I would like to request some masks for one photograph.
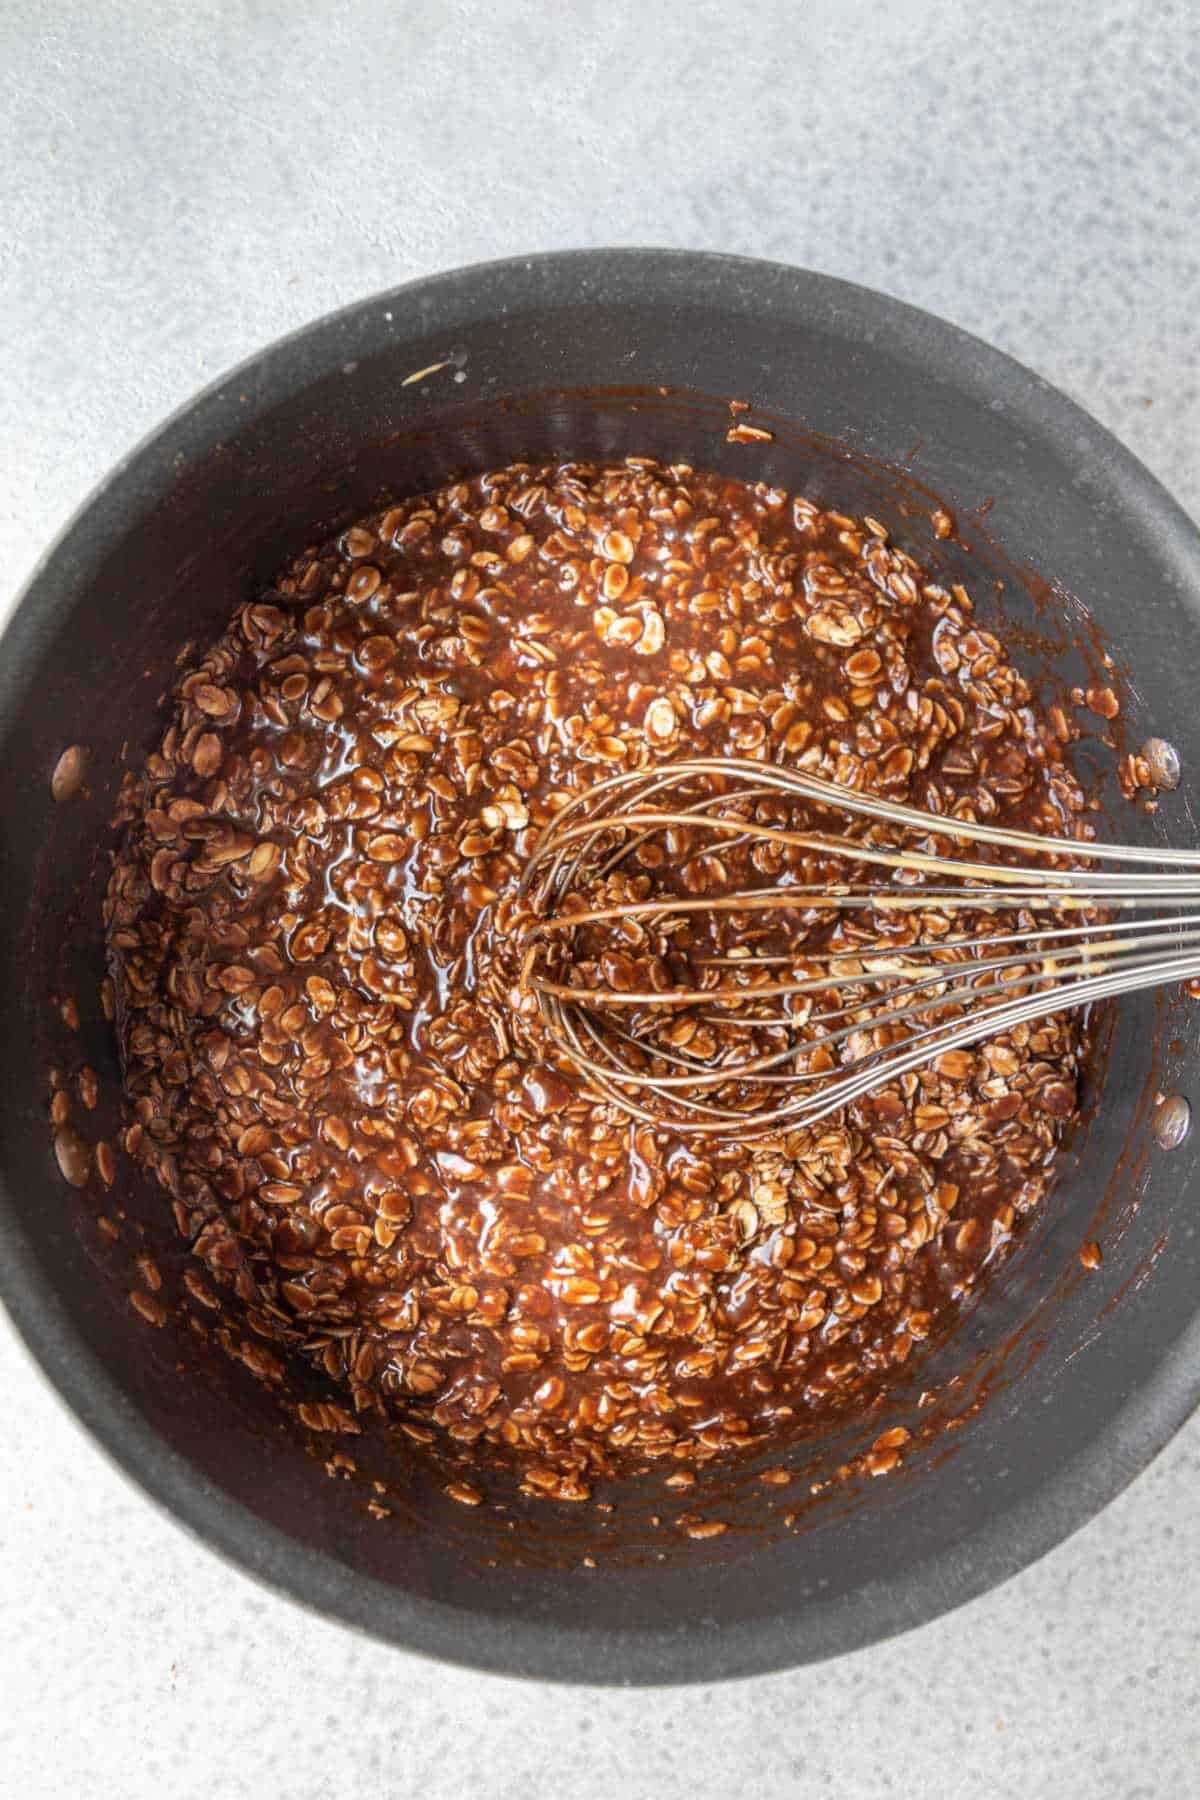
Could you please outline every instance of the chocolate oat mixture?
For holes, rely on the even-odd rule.
[[[583,1499],[596,1475],[664,1460],[678,1468],[861,1407],[958,1308],[1046,1191],[1057,1143],[1076,1106],[1079,1021],[1052,1017],[941,1060],[828,1122],[758,1143],[712,1142],[629,1121],[554,1060],[517,978],[524,911],[515,890],[537,832],[570,793],[609,774],[687,753],[774,760],[940,811],[1062,833],[1084,802],[1064,756],[1069,727],[1048,725],[998,639],[976,626],[967,594],[935,584],[877,523],[833,515],[775,489],[633,458],[613,467],[517,465],[397,506],[298,558],[178,685],[163,742],[127,786],[107,908],[110,971],[132,1120],[126,1144],[158,1174],[197,1262],[192,1291],[248,1325],[268,1367],[302,1356],[330,1377],[331,1400],[304,1413],[331,1430],[383,1412],[418,1439],[448,1438],[517,1459],[528,1491]],[[672,877],[693,892],[715,882],[702,845],[679,841]]]

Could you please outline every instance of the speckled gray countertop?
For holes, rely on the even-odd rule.
[[[282,331],[353,298],[436,268],[525,250],[599,243],[679,244],[779,257],[879,287],[940,313],[1010,351],[1091,409],[1200,515],[1199,4],[962,0],[761,0],[752,8],[581,0],[306,0],[10,0],[0,11],[0,615],[40,549],[115,458],[196,388]],[[0,1613],[0,1795],[341,1800],[341,1796],[634,1796],[787,1795],[1183,1799],[1200,1784],[1200,1421],[1097,1521],[1007,1587],[905,1638],[821,1668],[718,1688],[631,1694],[550,1689],[452,1671],[370,1644],[266,1594],[187,1539],[116,1475],[47,1389],[6,1325],[0,1324]]]

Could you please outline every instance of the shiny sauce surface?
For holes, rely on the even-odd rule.
[[[524,913],[515,892],[536,833],[568,795],[606,775],[692,753],[773,760],[939,810],[1061,834],[1083,809],[1062,718],[1046,719],[996,636],[977,627],[968,595],[940,586],[873,521],[851,521],[774,489],[635,458],[617,465],[512,466],[395,507],[298,556],[179,683],[162,743],[127,785],[107,909],[109,958],[131,1115],[128,1144],[159,1176],[196,1258],[193,1291],[240,1323],[271,1371],[301,1356],[329,1378],[329,1400],[307,1414],[330,1430],[384,1412],[417,1439],[438,1435],[518,1460],[530,1492],[583,1499],[597,1475],[652,1463],[692,1464],[860,1409],[954,1314],[1048,1188],[1059,1137],[1075,1111],[1081,1028],[1071,1016],[1035,1022],[902,1080],[823,1124],[752,1145],[698,1140],[634,1122],[597,1100],[545,1044],[517,978]],[[788,878],[788,865],[706,864],[711,846],[679,834],[668,871],[677,892]]]

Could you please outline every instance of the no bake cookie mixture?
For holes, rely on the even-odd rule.
[[[1074,1114],[1083,1035],[1077,1017],[1048,1018],[939,1060],[823,1124],[757,1143],[711,1142],[636,1123],[600,1101],[540,1043],[536,1011],[518,989],[519,875],[538,831],[570,794],[605,775],[687,753],[767,759],[939,811],[1062,834],[1083,810],[1061,713],[1044,714],[998,638],[976,624],[968,594],[935,581],[872,520],[851,520],[775,489],[634,457],[616,465],[511,466],[390,508],[297,557],[178,684],[163,741],[125,787],[106,911],[110,980],[131,1112],[126,1144],[160,1179],[195,1260],[188,1282],[198,1298],[240,1314],[271,1367],[304,1357],[330,1378],[330,1401],[305,1412],[330,1430],[381,1412],[416,1439],[449,1439],[518,1461],[528,1491],[584,1499],[596,1476],[652,1464],[684,1467],[854,1411],[948,1323],[1048,1189],[1057,1142]],[[692,894],[739,884],[706,837],[673,842],[672,877]]]

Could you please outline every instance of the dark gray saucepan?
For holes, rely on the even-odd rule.
[[[417,1457],[369,1438],[310,1443],[261,1384],[183,1325],[153,1331],[128,1305],[131,1247],[143,1231],[174,1295],[185,1259],[164,1205],[123,1167],[112,1195],[63,1183],[49,1148],[47,1068],[94,1064],[106,1095],[80,1131],[112,1134],[116,1067],[98,1002],[97,861],[124,750],[138,757],[159,731],[157,704],[185,641],[207,639],[291,550],[377,501],[508,460],[654,454],[775,480],[835,506],[883,515],[905,545],[969,582],[985,614],[997,597],[1029,663],[1072,681],[1087,665],[1070,647],[1048,657],[1039,640],[1080,636],[1070,594],[1082,597],[1125,671],[1129,743],[1155,732],[1176,741],[1186,785],[1150,819],[1116,801],[1111,830],[1190,841],[1186,775],[1200,769],[1200,536],[1160,487],[1099,426],[1034,376],[957,330],[886,298],[791,268],[698,254],[598,250],[495,264],[412,284],[323,320],[265,351],[183,410],[104,481],[38,570],[0,650],[0,849],[4,905],[0,1290],[30,1348],[67,1402],[126,1472],[202,1539],[279,1590],[387,1640],[470,1665],[555,1679],[642,1683],[714,1679],[818,1659],[909,1627],[989,1588],[1050,1548],[1120,1490],[1177,1429],[1200,1395],[1200,1246],[1194,1189],[1198,1141],[1164,1153],[1148,1128],[1155,1090],[1200,1094],[1200,1038],[1188,1003],[1142,998],[1118,1009],[1098,1108],[1065,1161],[1061,1189],[958,1332],[865,1428],[799,1453],[790,1489],[718,1470],[687,1500],[691,1510],[731,1521],[725,1538],[694,1543],[671,1526],[682,1507],[661,1488],[622,1497],[614,1514],[506,1499],[507,1512],[455,1506]],[[958,1416],[959,1429],[917,1441],[902,1469],[884,1479],[837,1481],[814,1499],[810,1481],[886,1426]],[[63,747],[88,746],[87,790],[66,805],[50,800],[50,774]],[[776,434],[771,443],[727,444],[728,399],[748,399]],[[935,493],[956,511],[964,545],[937,546],[928,526]],[[386,1479],[394,1520],[368,1513],[369,1476]],[[1077,1250],[1093,1234],[1105,1245],[1103,1269],[1085,1275]],[[50,997],[76,994],[82,1028],[67,1033]],[[357,1475],[331,1480],[324,1463],[338,1447],[354,1455]],[[1097,743],[1091,762],[1113,796],[1114,752]],[[118,1246],[96,1228],[102,1212],[122,1226]]]

